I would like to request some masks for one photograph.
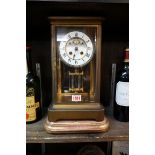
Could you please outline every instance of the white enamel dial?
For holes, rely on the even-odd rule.
[[[60,52],[60,57],[63,62],[71,66],[76,67],[80,67],[85,65],[92,59],[94,52],[92,41],[90,39],[85,33],[77,31],[73,31],[68,33],[64,36],[63,41],[60,42],[59,50]]]

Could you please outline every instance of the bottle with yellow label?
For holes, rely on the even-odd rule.
[[[41,117],[41,113],[42,115],[41,111],[40,96],[40,84],[39,79],[38,77],[34,75],[32,68],[31,57],[31,47],[29,46],[27,46],[26,49],[27,66],[26,85],[26,123],[32,123],[38,121]]]

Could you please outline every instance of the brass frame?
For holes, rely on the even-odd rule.
[[[93,62],[90,63],[90,74],[91,72],[90,79],[90,91],[89,93],[91,97],[94,93],[95,91],[95,102],[100,102],[100,73],[101,67],[100,69],[101,63],[101,36],[102,32],[101,25],[103,18],[95,17],[75,17],[77,18],[69,17],[50,17],[51,28],[52,30],[52,35],[54,34],[54,36],[52,36],[51,44],[51,49],[52,61],[51,59],[52,65],[52,91],[53,89],[52,94],[53,103],[56,103],[57,96],[59,95],[64,96],[68,94],[64,93],[61,92],[61,71],[60,58],[57,63],[56,55],[57,51],[56,42],[56,27],[79,27],[83,26],[86,27],[92,27],[96,28],[96,74],[95,72],[96,76],[95,82],[96,84],[94,89],[94,75],[92,69],[93,71]],[[57,85],[58,87],[58,93],[57,90]],[[57,71],[58,69],[58,73],[57,75]]]
[[[108,126],[108,121],[105,122],[104,119],[106,118],[104,114],[104,108],[100,103],[100,89],[101,59],[101,48],[102,26],[102,22],[103,18],[89,17],[50,17],[51,29],[52,29],[51,33],[52,37],[51,42],[51,52],[52,60],[51,58],[52,66],[52,103],[49,107],[48,112],[48,121],[50,122],[54,122],[59,124],[59,121],[63,120],[66,121],[73,120],[71,121],[78,120],[86,121],[90,120],[95,121]],[[56,28],[58,27],[92,27],[96,28],[96,52],[96,60],[90,62],[90,83],[91,87],[89,93],[85,92],[79,93],[84,96],[88,96],[88,98],[83,98],[81,102],[77,102],[73,103],[70,100],[69,95],[76,94],[74,93],[62,93],[61,90],[61,72],[60,57],[57,61],[57,49],[56,32]],[[96,67],[95,70],[95,77],[94,74],[94,67]],[[57,93],[57,85],[59,90]],[[61,102],[64,98],[65,102]],[[48,122],[47,126],[51,124],[49,123]],[[95,97],[94,99],[94,95],[95,93]],[[95,83],[94,82],[95,79]]]

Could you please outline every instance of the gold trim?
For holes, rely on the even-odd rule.
[[[51,65],[52,69],[52,80],[55,82],[52,82],[52,91],[53,89],[52,94],[52,99],[54,103],[56,100],[56,96],[55,92],[57,89],[57,72],[56,74],[57,70],[56,55],[56,51],[55,42],[56,42],[55,38],[56,34],[55,35],[56,29],[57,28],[53,25],[51,25],[51,60],[52,64],[51,62],[52,67]]]
[[[58,63],[58,93],[61,94],[61,82],[62,84],[61,79],[61,60],[59,58]]]
[[[93,65],[93,61],[91,61],[90,64],[90,94],[94,94],[94,76]]]
[[[53,17],[48,17],[49,21],[50,19],[50,24],[59,25],[57,24],[62,25],[90,25],[88,26],[93,25],[95,25],[102,24],[102,21],[106,18],[100,17],[88,17],[90,16],[84,17],[78,17],[80,16],[76,17],[78,16],[74,17],[76,16],[68,17],[70,16],[66,17],[57,17],[51,16]]]
[[[69,104],[54,104],[52,108],[58,110],[63,108],[64,111],[65,109],[68,110],[69,108],[69,110],[73,109],[77,109],[80,110],[78,109],[83,110],[83,109],[96,110],[101,109],[101,107],[99,103],[98,104],[96,103],[89,103],[89,107],[88,108],[88,104],[84,103],[78,103],[80,104],[73,103],[75,104],[71,103]]]
[[[125,59],[124,62],[129,62],[129,59]]]
[[[69,75],[84,75],[83,72],[83,70],[81,73],[77,72],[73,72],[75,73],[69,71]],[[75,69],[75,71],[76,71],[76,70]]]
[[[65,96],[78,95],[80,94],[78,93],[70,93],[66,92],[68,93],[59,93],[61,94],[57,93],[57,95]],[[85,93],[81,92],[80,95],[87,96],[88,96],[88,93]]]
[[[129,48],[126,48],[125,51],[128,52],[129,52]]]
[[[83,92],[83,88],[69,88],[69,91],[76,92],[81,94]],[[76,94],[75,92],[74,94]]]

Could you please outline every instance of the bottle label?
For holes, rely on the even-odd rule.
[[[33,88],[28,88],[27,90],[26,105],[26,120],[27,122],[36,120],[36,108],[40,107],[39,106],[39,102],[35,103],[34,90]]]
[[[121,82],[119,81],[116,86],[116,95],[115,100],[118,105],[123,106],[129,106],[129,82]]]

